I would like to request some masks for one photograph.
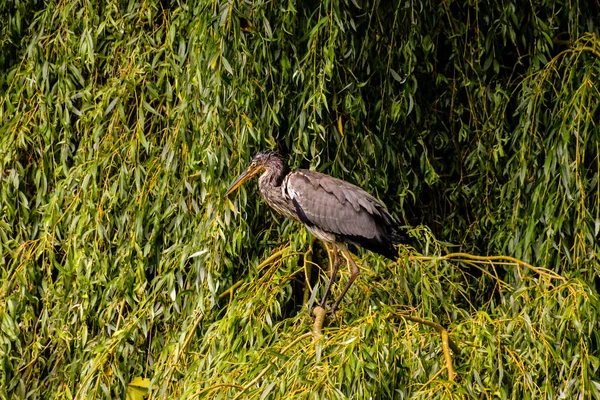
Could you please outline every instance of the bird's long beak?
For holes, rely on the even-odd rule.
[[[243,173],[236,178],[230,186],[224,196],[226,197],[240,186],[246,181],[254,175],[259,172],[260,168],[252,168],[248,167]]]

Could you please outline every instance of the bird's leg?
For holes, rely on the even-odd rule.
[[[332,283],[337,273],[340,263],[338,254],[338,250],[337,245],[333,244],[331,245],[333,252],[333,263],[331,266],[331,257],[330,260],[331,272],[329,281],[326,288],[324,296],[320,304],[321,307],[325,307],[326,301],[331,289]]]
[[[360,271],[347,248],[345,246],[340,248],[344,253],[345,257],[350,265],[351,267],[351,274],[347,283],[338,299],[335,302],[329,311],[327,312],[335,315],[335,312],[346,293],[354,281],[358,276]]]

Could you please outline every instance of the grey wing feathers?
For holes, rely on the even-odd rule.
[[[366,192],[358,187],[349,183],[317,172],[306,170],[298,170],[288,176],[286,190],[297,208],[301,208],[302,216],[312,224],[325,231],[344,236],[362,237],[367,239],[384,240],[383,236],[388,229],[380,224],[391,224],[390,228],[394,229],[395,222],[382,203]]]

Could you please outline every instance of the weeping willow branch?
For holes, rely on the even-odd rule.
[[[539,267],[535,267],[523,261],[513,257],[501,255],[497,256],[479,256],[466,253],[451,253],[443,256],[411,256],[410,260],[424,261],[445,260],[443,261],[469,262],[473,263],[480,262],[494,264],[498,264],[497,261],[508,261],[510,264],[518,266],[523,266],[541,276],[551,279],[559,280],[566,283],[566,278],[563,277],[548,269]]]
[[[229,288],[220,294],[218,297],[220,299],[224,297],[229,294],[230,300],[231,303],[233,293],[237,288],[243,284],[243,280],[240,280]]]
[[[453,343],[449,337],[448,333],[446,329],[441,330],[442,345],[445,361],[447,367],[448,373],[448,377],[450,381],[454,381],[456,375],[454,371],[452,361],[452,357],[449,350],[449,343]],[[452,348],[456,347],[456,345],[451,346]],[[458,351],[457,354],[461,354]]]
[[[260,271],[265,267],[273,262],[278,258],[282,256],[290,247],[291,246],[287,246],[277,251],[270,256],[262,262],[256,267],[257,271]]]
[[[447,372],[448,370],[448,378],[451,382],[455,380],[456,374],[453,367],[452,356],[450,352],[450,348],[457,356],[461,354],[459,347],[453,342],[445,328],[441,325],[435,322],[423,319],[419,317],[409,315],[402,311],[398,312],[400,313],[394,314],[389,313],[388,318],[398,316],[404,319],[419,323],[433,328],[441,334],[442,346]]]
[[[269,364],[251,381],[249,383],[242,387],[241,391],[234,398],[234,400],[240,398],[244,393],[246,391],[260,380],[262,376],[264,376],[273,365],[275,364],[276,358],[273,358]],[[314,334],[311,332],[307,332],[297,338],[284,348],[281,352],[281,354],[285,354],[287,350],[288,350],[300,341]]]

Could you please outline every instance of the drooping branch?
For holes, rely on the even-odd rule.
[[[526,262],[513,257],[503,255],[493,256],[479,256],[466,253],[451,253],[443,256],[410,256],[411,260],[423,261],[446,260],[444,261],[452,260],[458,262],[464,261],[475,262],[491,263],[493,264],[499,261],[507,261],[518,266],[523,266],[541,276],[566,282],[566,278],[563,277],[548,269],[539,267],[535,267]]]
[[[396,314],[389,313],[388,318],[398,317],[432,327],[441,334],[442,346],[442,350],[443,350],[446,368],[448,372],[448,379],[455,382],[456,374],[453,367],[452,355],[450,351],[451,350],[457,355],[462,354],[459,348],[449,336],[448,331],[441,325],[435,322],[423,319],[419,317],[410,315],[406,311],[401,311]]]

